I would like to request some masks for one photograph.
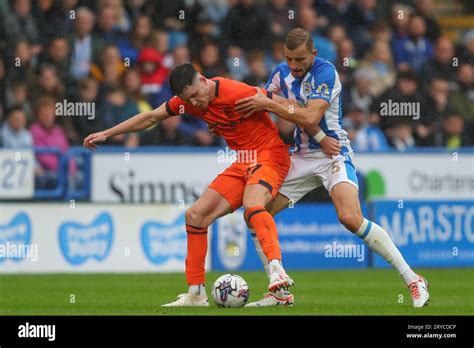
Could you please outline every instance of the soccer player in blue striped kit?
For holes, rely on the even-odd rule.
[[[290,31],[285,40],[284,51],[286,62],[280,64],[272,72],[265,88],[271,94],[265,95],[257,89],[257,94],[237,102],[236,110],[248,116],[257,111],[269,111],[286,120],[296,124],[295,135],[296,148],[292,154],[290,170],[276,198],[266,208],[273,216],[284,209],[291,203],[300,200],[305,194],[322,185],[329,192],[337,213],[339,221],[350,231],[363,240],[371,250],[380,255],[396,269],[409,288],[413,301],[413,307],[424,307],[429,301],[428,282],[410,268],[386,231],[374,222],[369,220],[362,215],[358,194],[358,183],[355,168],[352,161],[353,153],[346,133],[342,127],[342,86],[337,72],[333,64],[318,57],[313,45],[313,38],[309,32],[299,27]],[[294,298],[286,288],[265,294],[262,300],[248,304],[248,306],[276,306],[293,304]],[[320,142],[326,137],[331,137],[338,140],[341,146],[339,155],[329,157],[321,150]],[[258,253],[268,274],[268,264],[252,229],[251,234]],[[282,94],[288,103],[277,102],[271,99],[272,93]]]

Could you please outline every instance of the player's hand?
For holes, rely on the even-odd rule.
[[[97,148],[97,143],[101,143],[106,141],[108,137],[105,133],[105,132],[101,131],[103,132],[99,132],[91,134],[85,138],[83,142],[83,146],[91,150],[96,150]]]
[[[208,124],[208,132],[213,135],[215,136],[219,136],[219,133],[217,131],[216,127],[215,127],[212,125]]]
[[[236,102],[235,110],[241,114],[243,118],[248,118],[252,113],[258,112],[265,111],[267,104],[269,100],[267,96],[262,92],[260,88],[255,87],[257,93],[253,96],[241,99]]]
[[[340,142],[334,138],[327,136],[325,136],[319,143],[321,147],[323,152],[330,157],[339,155],[340,154],[341,146]]]

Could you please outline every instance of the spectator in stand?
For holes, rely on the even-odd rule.
[[[155,1],[147,2],[145,11],[152,19],[157,27],[166,30],[170,36],[169,43],[170,49],[174,49],[174,47],[188,44],[188,35],[185,31],[185,27],[186,23],[185,19],[186,13],[190,14],[191,10],[186,6],[187,2],[180,0],[161,0],[159,1]]]
[[[383,41],[376,41],[373,45],[371,50],[365,59],[361,62],[360,67],[365,69],[369,75],[374,77],[369,88],[370,94],[374,97],[378,97],[389,88],[390,88],[396,83],[396,71],[393,62],[391,51],[388,43]]]
[[[149,17],[143,15],[139,15],[139,16],[135,18],[131,32],[127,38],[123,38],[117,42],[121,55],[124,59],[128,58],[131,65],[135,65],[139,54],[140,50],[144,48],[146,44],[146,42],[150,40],[150,36],[152,32],[152,26],[151,21]]]
[[[103,119],[105,128],[110,128],[123,121],[136,115],[139,111],[136,105],[126,94],[122,88],[110,88],[106,94],[106,100],[103,112]],[[115,145],[120,145],[128,147],[137,147],[139,144],[139,135],[136,133],[132,133],[128,134],[122,134],[114,137],[108,141],[108,144]]]
[[[122,0],[102,0],[100,4],[102,8],[103,7],[110,7],[114,10],[115,18],[115,27],[122,33],[126,33],[130,31],[131,27],[131,21],[129,16],[125,8]]]
[[[258,52],[250,52],[248,56],[248,61],[250,74],[246,76],[243,82],[252,86],[258,86],[264,88],[266,84],[268,78],[269,72],[266,70],[263,53],[256,51]]]
[[[470,29],[464,36],[462,40],[462,46],[459,47],[459,52],[458,56],[460,57],[461,61],[471,63],[469,64],[474,65],[474,29]]]
[[[178,46],[172,51],[172,55],[173,61],[172,68],[173,68],[179,65],[185,64],[190,62],[190,54],[189,49],[185,46]]]
[[[17,41],[14,52],[10,59],[6,73],[9,80],[20,79],[24,81],[29,83],[34,79],[35,75],[35,67],[33,53],[31,45],[26,41]]]
[[[69,74],[70,66],[70,49],[68,40],[65,37],[60,36],[51,38],[43,53],[40,57],[40,66],[44,64],[49,65],[53,65],[56,69],[58,73],[59,77],[66,86],[70,85],[72,81]]]
[[[343,39],[337,46],[337,59],[335,65],[340,77],[342,85],[346,85],[351,82],[352,82],[354,70],[356,69],[359,63],[355,56],[355,52],[353,44],[350,39]]]
[[[36,120],[30,127],[30,131],[33,139],[33,143],[35,147],[46,147],[57,148],[63,153],[67,152],[69,145],[65,132],[60,126],[56,124],[55,101],[50,96],[45,96],[40,98],[36,101],[34,109]],[[60,163],[57,156],[53,154],[38,154],[37,159],[39,166],[36,173],[35,186],[39,188],[49,188],[54,187],[57,179],[57,175]],[[75,171],[75,167],[71,170]]]
[[[39,44],[38,28],[34,19],[31,13],[31,0],[15,0],[11,2],[11,11],[4,14],[2,33],[7,48],[15,47],[18,42],[23,41],[28,42],[31,46],[32,54],[36,55],[40,52],[41,48]]]
[[[140,71],[136,68],[131,68],[126,70],[123,79],[122,84],[123,82],[123,87],[126,93],[131,99],[135,104],[139,112],[144,112],[153,110],[151,106],[143,95],[141,91],[141,80]]]
[[[271,72],[272,71],[281,63],[286,60],[283,54],[284,45],[284,41],[273,41],[272,46],[271,52],[269,55],[267,52],[265,59],[266,70]]]
[[[97,16],[97,27],[95,33],[107,44],[111,44],[116,45],[123,40],[124,36],[122,31],[118,27],[118,16],[117,9],[112,6],[106,6],[102,5],[99,9]]]
[[[6,110],[6,119],[0,129],[0,145],[6,148],[15,148],[32,147],[33,143],[31,133],[26,129],[27,119],[26,115],[21,105],[16,105]]]
[[[422,105],[422,114],[420,118],[416,123],[415,130],[416,140],[418,146],[434,146],[437,141],[436,137],[441,125],[441,121],[445,115],[451,112],[452,109],[448,99],[449,89],[449,83],[442,74],[433,77],[430,83],[425,90],[424,102]]]
[[[218,32],[216,23],[211,20],[211,17],[205,17],[204,12],[198,15],[196,24],[190,31],[191,38],[188,46],[190,50],[193,57],[197,57],[199,54],[203,46],[208,42],[219,42],[220,38],[217,32]],[[223,42],[221,48],[221,50],[225,49]]]
[[[221,61],[220,54],[219,50],[216,44],[212,42],[208,42],[203,46],[199,56],[199,58],[195,65],[197,70],[203,75],[208,78],[212,78],[217,76],[221,76],[225,75],[225,69]]]
[[[99,64],[93,64],[91,67],[90,75],[101,83],[103,83],[106,88],[113,87],[117,87],[121,84],[121,79],[125,71],[125,66],[123,60],[121,59],[119,50],[116,45],[111,44],[107,44],[104,48],[102,52]]]
[[[399,68],[404,70],[409,69],[419,72],[425,64],[433,56],[433,47],[429,40],[425,36],[426,28],[424,18],[414,14],[410,19],[408,29],[408,35],[409,36],[394,40],[392,48],[395,63]]]
[[[57,101],[62,101],[65,97],[65,88],[62,82],[59,77],[55,66],[51,65],[42,65],[39,70],[37,79],[35,84],[32,85],[30,91],[29,96],[34,103],[37,98],[44,95],[48,95]]]
[[[317,8],[320,14],[321,19],[326,23],[335,24],[337,25],[345,23],[345,14],[348,8],[352,1],[346,0],[316,0],[314,4],[315,8]]]
[[[424,83],[429,83],[432,76],[438,75],[442,75],[445,79],[450,80],[455,80],[456,74],[456,69],[455,65],[457,65],[453,59],[455,55],[454,45],[451,39],[443,36],[439,38],[436,42],[434,52],[434,56],[425,63],[421,70],[421,74],[424,78]]]
[[[310,7],[300,8],[298,16],[298,22],[301,27],[309,31],[313,36],[314,47],[318,52],[318,56],[327,60],[335,64],[336,58],[336,50],[333,44],[329,40],[322,36],[317,32],[318,28],[318,19],[316,11]]]
[[[375,10],[376,2],[375,0],[360,0],[352,3],[348,9],[344,16],[346,27],[350,37],[354,43],[357,52],[361,54],[369,49],[371,42],[371,37],[368,29],[376,22],[377,18]]]
[[[453,88],[449,95],[449,98],[453,107],[457,113],[463,116],[467,122],[474,126],[474,65],[467,63],[461,63],[457,71],[457,78]]]
[[[414,109],[412,107],[410,114],[410,109],[406,109],[407,114],[402,114],[400,107],[398,112],[392,113],[390,105],[402,105],[402,103],[408,103],[416,108],[418,104],[421,114],[422,97],[418,91],[418,79],[415,73],[411,71],[405,71],[398,74],[397,84],[388,90],[379,97],[377,101],[372,104],[372,110],[382,116],[381,119],[381,126],[388,138],[392,138],[391,129],[396,123],[400,134],[400,138],[404,139],[408,139],[405,122],[408,122],[411,127],[414,119],[418,116],[413,113]],[[380,114],[383,109],[387,111],[385,115]],[[410,131],[410,136],[413,136],[413,131]]]
[[[393,147],[397,150],[402,152],[415,147],[416,144],[413,132],[413,127],[409,120],[403,119],[398,119],[393,122],[393,126],[391,128],[388,136],[390,144]]]
[[[404,5],[399,3],[395,3],[391,8],[391,15],[392,37],[392,42],[407,38],[408,36],[408,29],[411,16],[414,10],[409,6]]]
[[[59,20],[55,24],[55,32],[59,33],[72,32],[76,18],[76,10],[78,6],[78,0],[59,0]]]
[[[360,68],[355,71],[354,76],[354,82],[343,95],[344,105],[352,105],[352,106],[362,110],[364,114],[368,114],[371,108],[373,98],[370,92],[370,89],[375,80],[375,72],[371,71],[366,68]]]
[[[31,104],[28,98],[28,84],[24,81],[20,79],[16,79],[11,82],[9,87],[5,90],[5,100],[7,109],[16,105],[20,105],[24,112],[27,118],[27,124],[33,123],[33,114]]]
[[[371,38],[372,46],[377,42],[380,41],[390,44],[390,42],[392,38],[392,31],[390,27],[387,23],[383,22],[375,22],[370,28],[370,34]]]
[[[170,51],[169,46],[169,35],[166,31],[162,30],[153,30],[150,37],[149,46],[155,49],[159,54],[162,58],[162,65],[168,69],[172,68],[173,62],[172,55],[168,52]]]
[[[343,120],[345,128],[347,131],[352,148],[356,151],[364,151],[369,152],[385,151],[389,148],[387,140],[383,132],[377,127],[368,123],[364,111],[356,106],[349,106],[347,113]]]
[[[58,9],[55,5],[54,0],[38,0],[33,3],[34,7],[33,8],[32,14],[35,20],[38,31],[38,39],[40,45],[45,46],[52,37],[57,33],[63,31],[58,31],[57,23],[61,21],[61,15]]]
[[[271,41],[271,25],[269,16],[266,8],[259,6],[255,0],[239,0],[235,5],[230,8],[224,26],[224,34],[230,46],[237,46],[247,50],[267,50]]]
[[[472,131],[469,135],[469,130],[465,128],[465,122],[464,118],[460,115],[456,113],[449,113],[444,117],[443,122],[442,139],[440,145],[449,149],[455,149],[459,148],[463,146],[473,146],[474,142],[472,136]]]
[[[136,18],[143,14],[145,2],[145,0],[130,0],[125,2],[125,11],[127,12],[128,18],[135,20],[136,20]]]
[[[76,10],[76,20],[74,24],[74,31],[69,40],[71,49],[71,74],[75,79],[79,79],[88,76],[93,63],[97,61],[102,49],[103,43],[102,39],[93,33],[94,22],[95,20],[94,15],[91,10],[86,7],[82,7]]]
[[[271,0],[267,5],[270,16],[271,28],[272,37],[276,39],[284,39],[287,32],[291,29],[293,25],[292,20],[290,17],[290,10],[293,10],[289,5],[289,0]]]
[[[328,37],[331,42],[337,47],[340,43],[346,39],[347,39],[347,34],[345,29],[343,25],[342,24],[338,24],[330,27],[328,33]]]
[[[433,0],[414,0],[415,4],[416,12],[418,15],[422,16],[425,21],[426,25],[426,37],[432,42],[437,41],[440,36],[441,32],[440,28],[438,24],[432,15],[433,9]]]
[[[237,46],[230,46],[227,51],[227,58],[225,62],[226,67],[233,79],[241,81],[248,73],[248,64],[246,59],[244,50]]]
[[[171,117],[161,122],[159,126],[158,133],[155,139],[156,145],[169,146],[178,146],[191,145],[190,139],[186,136],[180,132],[179,126],[182,121],[182,117]]]
[[[73,120],[77,136],[77,140],[80,144],[84,138],[88,135],[99,131],[105,128],[104,119],[103,117],[104,113],[103,101],[99,96],[99,83],[94,79],[90,77],[87,77],[78,81],[78,93],[73,99],[74,102],[79,103],[84,103],[93,104],[95,109],[95,114],[93,118],[83,117],[74,117]]]
[[[165,101],[172,97],[172,94],[167,82],[168,74],[168,69],[163,64],[163,56],[159,54],[159,52],[152,48],[146,47],[141,51],[137,61],[141,74],[142,88],[142,92],[146,97],[149,103],[155,108],[162,104]]]

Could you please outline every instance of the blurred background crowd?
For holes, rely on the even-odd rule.
[[[116,124],[140,112],[157,107],[172,96],[167,80],[170,70],[177,65],[191,61],[205,77],[224,76],[263,87],[273,68],[283,61],[283,40],[288,29],[300,26],[312,32],[319,55],[335,64],[344,86],[343,96],[344,124],[356,151],[382,151],[392,148],[402,151],[415,147],[435,147],[456,148],[474,145],[474,30],[471,22],[466,25],[462,18],[472,19],[473,1],[400,0],[396,2],[383,0],[209,0],[205,1],[185,0],[102,0],[92,1],[70,0],[2,0],[0,4],[0,144],[4,147],[55,147],[63,151],[74,145],[80,145],[85,136]],[[222,144],[222,140],[213,136],[201,120],[186,115],[172,118],[143,132],[110,139],[109,144],[130,147],[153,145],[180,146],[213,146]],[[420,106],[420,115],[381,116],[381,104],[394,103],[415,103]],[[58,115],[57,103],[94,103],[94,115]],[[443,14],[443,9],[461,18],[451,31],[444,30],[438,16]],[[283,138],[291,144],[294,125],[275,118]],[[44,155],[38,160],[44,170],[54,170],[57,165],[55,156]]]

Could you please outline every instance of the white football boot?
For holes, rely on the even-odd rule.
[[[420,279],[408,285],[413,301],[413,307],[417,308],[427,306],[429,301],[429,286],[428,281],[424,278],[422,276],[418,275]]]
[[[193,294],[188,292],[188,293],[178,295],[178,299],[176,301],[166,304],[162,305],[162,307],[208,307],[209,305],[208,299],[206,294],[200,295]]]
[[[286,306],[292,306],[294,303],[294,296],[288,292],[285,294],[281,292],[271,293],[265,293],[263,298],[261,300],[249,303],[244,307],[265,307]]]
[[[282,267],[271,267],[270,270],[270,274],[269,278],[270,282],[268,288],[269,291],[273,293],[277,290],[282,288],[286,288],[294,285],[294,282],[292,278],[290,278]]]

